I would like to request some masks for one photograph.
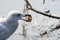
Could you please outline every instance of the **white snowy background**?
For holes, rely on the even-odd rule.
[[[44,16],[40,14],[38,14],[32,11],[27,12],[32,15],[32,22],[28,23],[25,24],[26,28],[26,32],[27,36],[26,39],[24,39],[23,35],[20,34],[24,34],[22,32],[22,28],[23,22],[21,21],[19,21],[19,25],[17,29],[12,36],[7,39],[9,40],[60,40],[60,29],[56,30],[55,30],[52,32],[49,31],[54,28],[55,28],[55,27],[59,22],[59,20],[49,17]],[[43,5],[43,0],[29,0],[29,1],[34,8],[38,9],[38,10],[43,12],[47,10],[50,10],[50,12],[46,14],[50,14],[56,16],[60,16],[60,0],[45,0],[45,2]],[[0,0],[0,17],[6,17],[9,12],[13,10],[20,10],[21,12],[22,13],[23,13],[24,1],[25,0]],[[41,36],[40,34],[44,33],[46,30],[48,34],[46,35]]]

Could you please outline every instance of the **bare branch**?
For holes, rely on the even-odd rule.
[[[60,17],[54,16],[53,15],[44,13],[39,11],[32,7],[30,3],[28,2],[30,1],[25,0],[25,1],[28,5],[29,6],[31,7],[29,8],[28,9],[40,14],[44,15],[45,16],[57,19],[60,19]]]
[[[28,0],[25,0],[25,2],[26,2],[29,7],[30,5],[30,9],[32,7]]]
[[[60,19],[60,17],[54,16],[53,15],[44,13],[34,9],[35,8],[28,8],[31,10],[35,12],[43,15],[49,17],[53,18]]]

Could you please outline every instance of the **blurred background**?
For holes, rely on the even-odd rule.
[[[25,23],[26,31],[26,35],[27,33],[26,37],[27,35],[26,39],[24,38],[22,34],[23,34],[22,31],[22,29],[23,21],[19,21],[19,25],[17,29],[12,36],[7,39],[10,40],[60,40],[60,29],[56,30],[55,30],[52,32],[49,31],[54,28],[55,28],[55,26],[60,22],[58,21],[60,20],[49,17],[44,16],[40,14],[38,14],[30,10],[29,9],[28,14],[31,14],[32,16],[32,22],[28,23],[28,22]],[[46,14],[50,14],[56,16],[60,16],[60,0],[29,0],[29,1],[33,7],[39,10],[40,11],[45,12],[46,10],[50,10],[50,12]],[[9,12],[13,10],[20,10],[21,13],[23,13],[24,4],[24,0],[0,0],[0,17],[6,17]],[[46,35],[41,36],[40,34],[44,33],[45,32],[49,33]],[[44,3],[44,1],[45,1],[45,2]]]

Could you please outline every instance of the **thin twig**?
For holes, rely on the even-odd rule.
[[[54,16],[53,15],[44,13],[34,9],[35,8],[28,8],[31,10],[35,12],[43,15],[49,17],[53,18],[60,19],[60,17]]]
[[[54,16],[50,14],[47,14],[37,10],[31,6],[32,5],[28,2],[30,1],[25,0],[25,1],[28,5],[29,6],[31,7],[29,8],[28,9],[40,14],[44,15],[45,16],[57,19],[60,19],[60,17]]]
[[[30,9],[32,7],[28,0],[25,0],[25,2],[26,2],[29,7],[30,5]],[[28,8],[28,7],[27,6],[27,8]]]

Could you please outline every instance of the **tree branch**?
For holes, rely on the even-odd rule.
[[[28,8],[31,10],[35,12],[43,15],[49,17],[53,18],[60,19],[60,17],[54,16],[53,15],[44,13],[37,10],[33,8]]]
[[[32,7],[28,0],[25,0],[25,1],[28,5],[29,6],[31,7],[29,8],[28,9],[40,14],[44,15],[45,16],[57,19],[60,19],[60,17],[54,16],[53,15],[44,13],[37,10]]]
[[[27,4],[27,6],[30,6],[31,9],[32,7],[28,0],[25,0],[25,1]],[[28,8],[29,7],[27,7],[27,8]]]

